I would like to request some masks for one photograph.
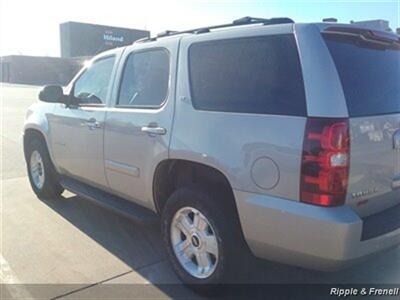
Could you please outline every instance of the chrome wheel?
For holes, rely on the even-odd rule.
[[[43,162],[42,158],[40,154],[37,150],[35,150],[31,153],[30,162],[30,171],[32,180],[36,188],[40,190],[44,186],[45,176]]]
[[[181,266],[191,275],[197,278],[206,278],[212,275],[215,270],[218,263],[218,244],[215,232],[210,223],[202,213],[196,209],[191,207],[184,207],[175,213],[171,225],[171,241],[174,252]]]

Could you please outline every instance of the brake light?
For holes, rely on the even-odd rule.
[[[300,194],[301,201],[307,203],[324,206],[336,206],[344,204],[347,191],[349,167],[349,128],[347,119],[315,118],[308,118],[305,131],[303,149],[301,171]]]

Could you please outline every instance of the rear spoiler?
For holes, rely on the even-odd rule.
[[[329,27],[324,29],[322,33],[324,35],[329,35],[340,36],[344,38],[357,39],[361,41],[367,42],[378,43],[384,46],[393,46],[400,51],[400,37],[394,33],[375,30],[358,28],[346,27]]]

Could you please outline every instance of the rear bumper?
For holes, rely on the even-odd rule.
[[[244,236],[253,254],[258,257],[302,267],[319,270],[334,270],[356,262],[373,254],[400,244],[400,227],[394,230],[367,240],[362,240],[363,228],[363,220],[348,206],[328,208],[320,207],[268,196],[239,191],[234,192]]]

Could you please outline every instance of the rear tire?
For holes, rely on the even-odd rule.
[[[31,186],[36,195],[40,198],[52,198],[60,196],[64,190],[60,184],[58,179],[58,175],[51,161],[46,145],[40,140],[36,139],[32,139],[27,145],[25,150],[26,156],[27,167],[29,179]]]
[[[178,188],[168,199],[161,217],[161,226],[164,242],[169,260],[174,270],[182,282],[198,292],[205,293],[215,292],[218,284],[229,282],[231,276],[239,272],[235,267],[244,248],[241,242],[242,234],[236,214],[232,214],[229,207],[226,203],[216,191],[213,192],[199,186]]]

